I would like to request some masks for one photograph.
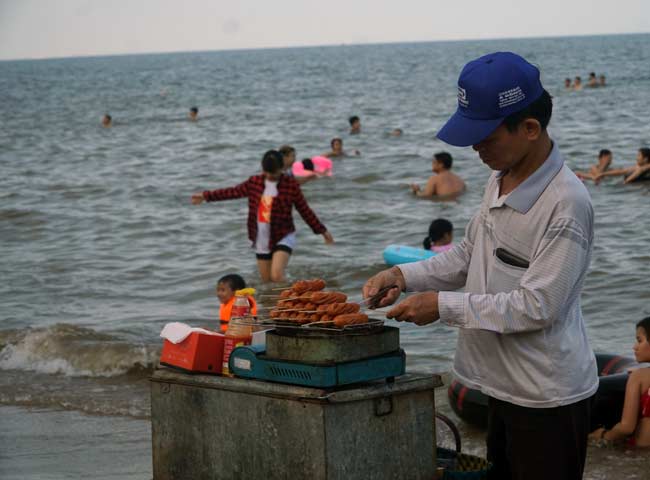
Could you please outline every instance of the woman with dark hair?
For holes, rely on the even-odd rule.
[[[650,447],[650,366],[632,371],[627,381],[624,404],[621,421],[609,429],[603,427],[596,430],[589,435],[590,439],[597,443],[618,442],[627,441],[628,446]],[[636,342],[633,348],[636,359],[639,363],[650,362],[650,317],[646,317],[636,325]]]

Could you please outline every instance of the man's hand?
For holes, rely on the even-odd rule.
[[[411,184],[410,186],[412,193],[416,194],[417,193],[421,190],[420,189],[419,185],[415,184]]]
[[[324,238],[326,244],[333,244],[334,242],[334,240],[330,232],[328,231],[326,231],[322,234]]]
[[[387,318],[392,318],[398,321],[412,322],[418,325],[425,325],[433,322],[439,319],[438,296],[438,292],[432,291],[413,295],[407,298],[392,309],[386,314]]]
[[[191,202],[193,205],[197,205],[202,203],[204,202],[204,198],[202,193],[195,193],[197,194],[193,194],[191,198]]]
[[[397,285],[397,287],[390,290],[377,302],[370,308],[377,307],[383,307],[393,304],[399,297],[402,291],[406,289],[405,280],[399,267],[392,267],[391,269],[385,270],[371,277],[365,284],[362,290],[362,295],[364,299],[374,296],[383,288],[393,285]]]

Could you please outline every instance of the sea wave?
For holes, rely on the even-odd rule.
[[[159,356],[160,350],[159,345],[134,344],[107,333],[98,332],[92,329],[63,323],[41,328],[33,328],[18,330],[6,330],[0,332],[0,369],[30,371],[47,374],[75,377],[114,377],[124,375],[143,376],[152,370]]]

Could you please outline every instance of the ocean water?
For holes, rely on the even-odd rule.
[[[365,279],[384,268],[381,252],[390,242],[420,246],[431,220],[441,216],[454,222],[456,241],[479,204],[489,171],[470,148],[452,148],[435,139],[435,132],[455,108],[456,79],[464,63],[482,54],[503,49],[518,52],[541,67],[543,83],[555,98],[550,131],[571,167],[584,168],[594,162],[599,148],[612,149],[615,167],[634,164],[637,148],[650,145],[647,107],[650,101],[650,35],[350,46],[0,62],[0,429],[7,440],[19,438],[20,449],[0,447],[0,473],[3,478],[84,478],[99,471],[102,478],[151,478],[148,432],[149,404],[147,378],[157,360],[161,344],[158,332],[170,320],[214,327],[219,305],[213,290],[220,275],[237,271],[264,294],[272,287],[259,284],[254,256],[246,239],[246,200],[191,206],[192,192],[233,185],[258,172],[263,152],[289,142],[298,149],[298,159],[328,151],[330,138],[341,136],[347,149],[360,149],[361,156],[335,160],[334,177],[309,183],[302,188],[309,203],[337,240],[329,247],[295,215],[298,243],[287,270],[291,279],[319,277],[356,300]],[[631,356],[635,321],[650,314],[648,280],[650,232],[650,183],[624,186],[616,179],[589,186],[597,218],[594,256],[581,300],[593,349]],[[410,371],[447,372],[453,359],[456,331],[438,324],[425,327],[400,326]],[[453,203],[413,199],[406,185],[428,178],[432,152],[447,150],[454,156],[454,170],[465,179],[469,191]],[[615,471],[636,479],[649,457],[643,453],[590,451],[587,478],[612,478]],[[585,80],[590,71],[607,75],[608,87],[578,92],[565,92],[562,79],[579,75]],[[83,451],[94,461],[62,462],[47,452],[50,438],[55,438],[62,453]],[[482,433],[462,426],[469,451],[482,452]],[[125,451],[133,452],[130,469],[111,471],[111,463]],[[359,114],[364,129],[360,135],[348,136],[347,116]],[[114,128],[103,129],[99,122],[105,111],[113,115]],[[200,110],[198,123],[187,121],[187,110],[195,104]],[[402,137],[387,136],[397,126],[405,131]],[[40,460],[26,463],[24,454]],[[444,391],[438,401],[446,409]]]

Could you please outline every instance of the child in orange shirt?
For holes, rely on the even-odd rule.
[[[235,291],[246,288],[246,284],[243,278],[237,274],[229,274],[219,278],[216,289],[216,295],[221,303],[220,308],[219,315],[222,333],[226,331],[231,317],[231,313],[235,298]],[[248,299],[251,306],[251,315],[257,315],[257,305],[253,297],[249,295]]]

